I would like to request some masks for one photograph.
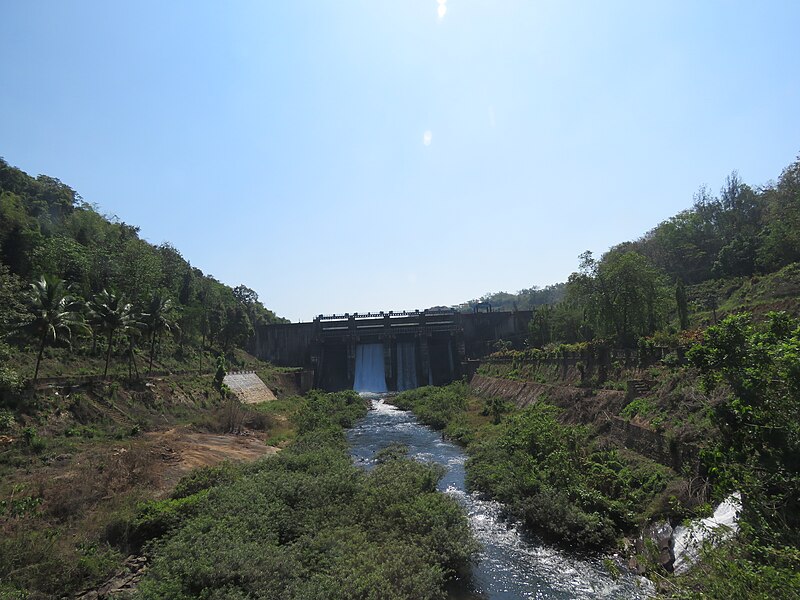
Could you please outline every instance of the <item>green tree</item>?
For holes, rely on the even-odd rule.
[[[224,324],[220,332],[220,337],[222,342],[223,352],[228,353],[233,345],[243,346],[253,333],[253,328],[245,309],[240,305],[235,307],[230,307],[226,310]]]
[[[603,336],[616,336],[619,343],[632,347],[636,336],[649,335],[664,323],[670,308],[668,288],[663,275],[645,256],[621,246],[607,253],[600,261],[595,261],[590,251],[580,255],[580,270],[570,276],[567,287],[567,300],[582,309],[585,321],[592,325]]]
[[[772,543],[800,544],[800,416],[796,402],[800,395],[800,321],[785,314],[772,312],[764,324],[754,324],[747,313],[729,316],[707,330],[704,341],[691,349],[688,355],[704,376],[703,381],[706,391],[721,387],[725,399],[715,407],[716,420],[721,434],[721,443],[715,452],[709,452],[711,474],[722,482],[723,486],[742,491],[745,519],[765,539]]]
[[[103,377],[107,376],[113,344],[113,339],[116,332],[127,333],[133,328],[140,328],[142,324],[130,303],[126,300],[124,295],[114,293],[104,289],[92,299],[89,306],[92,318],[99,328],[107,337],[106,359]]]
[[[57,278],[44,276],[31,285],[26,298],[27,307],[33,317],[23,327],[38,340],[38,349],[35,370],[33,380],[37,381],[40,364],[45,346],[61,341],[71,342],[73,331],[81,331],[87,329],[81,311],[81,304],[70,295],[63,281]]]
[[[688,304],[685,287],[682,280],[678,279],[675,291],[676,303],[680,325],[680,329],[683,330],[687,329],[689,325],[689,313]]]
[[[172,300],[167,297],[162,291],[158,291],[153,294],[148,306],[147,311],[144,315],[144,321],[150,334],[150,350],[148,372],[152,372],[153,363],[156,349],[157,341],[160,347],[160,338],[164,331],[170,331],[177,326],[174,318]]]
[[[20,278],[13,274],[6,265],[0,263],[0,339],[10,332],[22,322],[25,320],[25,308],[20,299],[25,295],[23,291],[25,287]]]
[[[757,263],[760,269],[767,272],[777,270],[790,263],[800,261],[800,158],[784,170],[776,187],[767,189],[763,194],[764,206],[764,217],[759,238],[762,242],[757,251]]]

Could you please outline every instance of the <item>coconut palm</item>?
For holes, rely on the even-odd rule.
[[[81,313],[82,304],[70,295],[64,281],[55,277],[43,276],[32,285],[25,299],[29,310],[32,314],[32,320],[24,324],[24,328],[37,338],[39,346],[33,380],[36,381],[44,349],[47,344],[54,344],[59,341],[70,343],[74,331],[88,331]]]
[[[114,334],[118,332],[129,333],[133,329],[140,328],[144,325],[141,321],[142,316],[134,311],[132,306],[122,294],[116,294],[103,288],[89,303],[91,321],[107,336],[107,346],[105,367],[103,377],[107,377]],[[132,338],[129,338],[129,349],[132,349]]]
[[[153,364],[157,341],[160,348],[161,336],[165,330],[169,331],[177,327],[172,314],[172,300],[164,296],[160,291],[156,291],[150,301],[144,321],[150,334],[150,351],[148,372],[152,372]]]
[[[145,320],[148,315],[140,313],[132,313],[133,323],[127,328],[128,348],[128,357],[129,361],[128,368],[128,373],[129,379],[133,378],[134,371],[137,379],[141,378],[136,361],[135,352],[136,341],[141,335],[142,330],[146,328]]]

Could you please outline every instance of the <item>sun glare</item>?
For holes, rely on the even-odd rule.
[[[447,6],[446,4],[447,0],[437,0],[438,6],[437,10],[439,21],[443,20],[447,12]]]

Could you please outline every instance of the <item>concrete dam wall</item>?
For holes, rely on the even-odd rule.
[[[408,312],[387,312],[320,316],[310,323],[270,325],[258,327],[250,343],[250,351],[259,358],[280,366],[302,367],[313,370],[315,387],[328,390],[353,389],[356,385],[357,367],[360,347],[377,344],[382,345],[383,375],[387,390],[395,391],[428,384],[440,385],[467,375],[466,361],[484,356],[494,350],[495,342],[502,340],[518,348],[523,347],[532,311],[460,313],[452,310],[427,310]],[[373,362],[381,354],[374,345],[368,355]],[[369,387],[377,387],[373,380]]]

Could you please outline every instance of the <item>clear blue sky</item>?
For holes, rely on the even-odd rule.
[[[702,183],[716,191],[734,168],[746,182],[757,186],[777,177],[800,151],[800,2],[487,0],[405,0],[270,2],[0,0],[0,157],[30,173],[57,176],[106,213],[141,227],[141,235],[153,243],[170,242],[194,265],[231,285],[243,283],[256,290],[267,307],[295,321],[323,312],[415,308],[466,301],[491,291],[509,291],[566,280],[582,250],[604,251],[613,244],[635,238],[689,204]]]

